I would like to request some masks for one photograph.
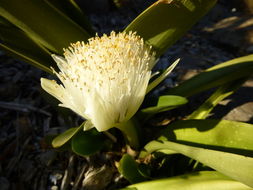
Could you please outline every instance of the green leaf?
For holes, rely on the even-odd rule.
[[[177,59],[174,63],[165,70],[161,75],[148,85],[147,89],[146,94],[148,93],[163,81],[172,71],[176,66],[179,63],[180,59]]]
[[[248,190],[253,189],[239,182],[233,180],[217,172],[213,171],[201,171],[203,172],[198,172],[179,176],[151,181],[130,185],[129,187],[120,190]]]
[[[11,27],[14,27],[14,25],[13,25],[8,21],[2,17],[0,15],[0,26],[3,27],[9,27],[7,28]]]
[[[151,174],[151,167],[149,165],[142,163],[141,162],[138,166],[138,170],[141,175],[147,179],[150,179],[151,177],[150,178]]]
[[[60,147],[70,140],[79,130],[83,128],[84,124],[82,124],[78,127],[71,128],[67,130],[53,139],[52,144],[53,147],[56,148]]]
[[[190,115],[186,118],[189,119],[203,119],[207,118],[209,114],[218,103],[235,92],[247,79],[243,78],[236,81],[229,82],[229,83],[222,86],[217,89],[201,106]]]
[[[157,54],[157,58],[166,51],[168,47],[172,45],[179,39],[204,15],[216,4],[216,0],[167,0],[159,0],[152,5],[138,16],[133,22],[129,24],[125,30],[127,32],[132,31],[136,31],[148,44],[152,45]]]
[[[162,150],[167,149],[172,150],[194,159],[220,172],[227,176],[231,177],[232,179],[237,180],[253,188],[253,158],[236,154],[225,152],[208,149],[200,148],[181,144],[168,141],[159,141],[153,141],[149,143],[145,146],[145,149],[148,150],[152,149],[152,146],[156,146],[157,150],[153,149],[153,151]]]
[[[71,144],[73,152],[74,152],[79,155],[84,156],[88,156],[95,153],[103,148],[105,143],[105,139],[103,134],[98,132],[95,128],[92,129],[88,131],[79,131],[72,139]]]
[[[43,147],[46,149],[53,148],[52,143],[52,142],[57,135],[51,134],[47,134],[49,135],[44,136],[42,140],[42,143],[47,147]],[[66,143],[62,146],[57,148],[57,151],[61,151],[59,152],[66,151],[71,151],[71,148],[70,143]]]
[[[145,180],[146,178],[140,174],[138,167],[138,165],[134,159],[130,155],[126,154],[124,154],[119,163],[119,167],[118,169],[121,174],[131,183],[137,183]]]
[[[168,90],[165,94],[172,94],[187,97],[203,91],[209,89],[219,86],[220,86],[229,82],[232,81],[252,75],[253,71],[253,54],[250,55],[238,58],[222,63],[210,68],[203,72],[184,82],[178,86]]]
[[[17,48],[19,47],[15,47],[9,44],[8,45],[2,44],[0,44],[0,48],[4,50],[5,51],[10,55],[28,63],[29,63],[34,66],[51,74],[53,74],[51,69],[48,69],[50,68],[45,65],[47,64],[41,64],[43,63],[41,62],[46,63],[40,60],[40,58],[36,57],[29,56],[29,53],[27,53],[22,49]],[[46,58],[47,57],[43,57],[42,59]],[[39,51],[35,52],[38,53]],[[47,62],[50,63],[51,61]],[[42,57],[41,54],[40,56]]]
[[[52,70],[48,67],[53,66],[55,65],[54,60],[50,57],[50,53],[42,47],[38,45],[35,43],[21,31],[15,30],[15,28],[6,28],[2,27],[0,30],[0,41],[1,39],[0,47],[8,53],[22,60],[35,66],[40,69],[52,74]]]
[[[186,98],[178,96],[169,95],[167,96],[160,96],[159,98],[156,106],[154,106],[142,109],[141,112],[144,113],[153,114],[170,110],[187,103],[188,102]]]
[[[162,131],[162,133],[158,140],[168,140],[178,142],[185,144],[192,145],[204,148],[208,148],[230,152],[244,155],[253,156],[253,140],[252,136],[253,132],[253,125],[241,122],[222,120],[181,120],[173,123],[167,126],[166,130]]]
[[[75,22],[82,27],[85,31],[89,32],[90,35],[95,35],[95,32],[94,32],[90,23],[88,19],[81,8],[78,6],[74,0],[45,0],[45,2],[49,4],[51,6],[59,11],[63,14],[64,14]]]
[[[34,1],[26,0],[22,0],[22,6],[20,6],[20,1],[16,0],[0,0],[0,15],[13,24],[22,30],[34,41],[42,45],[48,49],[58,54],[62,54],[64,48],[68,47],[70,43],[72,43],[80,40],[85,41],[91,36],[77,24],[63,14],[48,5],[45,1],[41,0]]]
[[[119,190],[139,190],[137,188],[133,187],[128,187],[124,188]]]

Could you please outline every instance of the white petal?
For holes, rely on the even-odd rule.
[[[78,92],[73,90],[69,92],[68,90],[61,85],[57,84],[58,83],[54,80],[50,80],[43,78],[41,78],[41,85],[44,90],[53,96],[61,102],[61,104],[59,104],[59,106],[71,109],[72,110],[79,115],[84,118],[88,119],[90,117],[85,114],[85,112],[84,103],[78,95],[81,95]]]
[[[148,75],[147,73],[144,79],[143,79],[137,88],[134,94],[132,95],[135,97],[131,98],[131,101],[129,101],[129,105],[128,109],[127,118],[131,118],[138,110],[142,103],[144,99],[146,91],[151,74],[151,71]]]
[[[65,95],[65,89],[54,80],[50,80],[43,78],[41,78],[41,85],[44,90],[53,96],[60,101],[63,102]]]
[[[57,65],[61,71],[65,70],[68,64],[66,59],[64,57],[53,54],[51,55],[54,60],[57,64]]]
[[[109,110],[105,108],[108,108],[108,105],[105,105],[103,101],[99,96],[98,94],[94,94],[93,98],[92,113],[91,117],[91,121],[98,131],[105,131],[113,127],[114,121],[114,113]]]

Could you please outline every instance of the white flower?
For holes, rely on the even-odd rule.
[[[136,112],[143,101],[151,74],[151,70],[155,63],[155,54],[151,51],[151,47],[145,45],[143,39],[135,33],[119,33],[111,32],[110,36],[104,35],[101,37],[96,37],[89,39],[88,43],[80,42],[71,45],[68,49],[64,49],[64,54],[65,58],[55,55],[51,55],[58,65],[60,72],[58,73],[54,71],[57,76],[63,84],[59,84],[55,81],[42,78],[41,83],[42,88],[61,102],[60,106],[67,107],[92,123],[95,128],[99,131],[104,131],[130,119]]]

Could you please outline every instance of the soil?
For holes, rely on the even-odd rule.
[[[66,119],[65,115],[59,115],[56,109],[43,97],[40,82],[40,77],[49,77],[46,73],[25,63],[10,57],[0,50],[0,109],[0,189],[3,190],[75,190],[79,189],[96,190],[104,189],[108,190],[126,186],[129,183],[117,172],[114,161],[119,159],[120,155],[105,152],[96,154],[92,156],[83,158],[70,152],[53,150],[47,143],[47,136],[60,133],[68,128],[77,126],[81,120],[73,114],[71,120]],[[161,58],[155,69],[157,70],[165,68],[177,58],[181,58],[180,64],[170,76],[153,94],[157,95],[165,89],[169,88],[211,66],[234,58],[249,53],[245,50],[242,50],[236,47],[230,47],[213,40],[211,34],[206,32],[204,28],[209,28],[222,19],[233,16],[241,17],[242,13],[238,11],[232,4],[225,1],[220,1],[215,8],[196,25],[180,40],[172,47]],[[95,9],[88,15],[96,30],[99,34],[108,33],[112,30],[120,30],[126,26],[143,10],[152,2],[134,1],[125,1],[125,7],[118,8],[109,4],[106,9],[98,13]],[[248,122],[253,124],[253,112],[252,105],[253,83],[250,79],[237,93],[225,101],[214,110],[213,118],[223,118]],[[203,93],[190,101],[189,108],[193,109],[202,102],[211,93]]]

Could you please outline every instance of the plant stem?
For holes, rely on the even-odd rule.
[[[117,141],[116,137],[112,135],[112,134],[107,131],[102,132],[113,142],[116,143]]]
[[[121,123],[115,127],[118,128],[123,133],[126,140],[129,145],[134,149],[138,149],[140,145],[139,141],[138,128],[137,123],[133,118],[125,122]]]

